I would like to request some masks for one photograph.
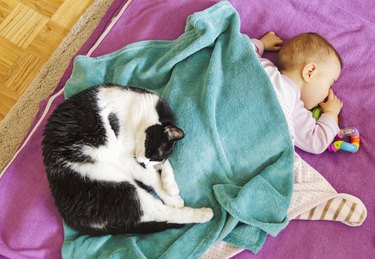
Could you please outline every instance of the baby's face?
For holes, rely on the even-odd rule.
[[[318,105],[319,103],[323,102],[328,95],[330,89],[334,83],[338,78],[341,72],[341,66],[339,61],[336,56],[332,56],[332,57],[328,59],[325,63],[318,65],[318,69],[316,75],[312,78],[310,82],[307,83],[307,87],[305,87],[303,92],[301,98],[304,103],[306,109],[311,109]]]

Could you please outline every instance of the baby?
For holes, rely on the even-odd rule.
[[[282,40],[273,32],[269,32],[259,40],[253,39],[251,40],[263,66],[266,72],[270,78],[275,90],[283,96],[285,100],[292,119],[295,135],[295,145],[305,151],[316,154],[322,153],[333,140],[336,135],[339,131],[338,122],[338,115],[342,107],[343,103],[334,93],[331,88],[340,75],[342,64],[342,60],[338,53],[330,43],[318,34],[314,33],[304,33],[296,36],[283,44]],[[278,68],[271,62],[267,59],[262,58],[263,51],[280,51],[277,62]],[[309,110],[319,105],[322,109],[323,113],[317,122],[313,117]]]

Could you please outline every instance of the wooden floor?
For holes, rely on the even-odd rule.
[[[2,120],[11,107],[12,107],[39,71],[41,67],[48,59],[56,48],[88,6],[94,1],[92,0],[0,0],[0,120]]]

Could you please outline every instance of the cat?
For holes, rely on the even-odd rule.
[[[176,142],[184,137],[184,131],[175,126],[175,115],[163,98],[145,89],[112,85],[99,85],[80,92],[59,105],[49,118],[44,130],[42,143],[43,155],[49,185],[57,207],[66,224],[81,233],[91,235],[114,234],[144,234],[182,227],[186,224],[207,222],[214,216],[211,208],[198,208],[184,207],[184,202],[179,193],[179,189],[175,180],[172,167],[168,159]],[[159,198],[154,196],[152,190]]]

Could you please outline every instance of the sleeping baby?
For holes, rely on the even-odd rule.
[[[340,75],[342,65],[342,61],[340,56],[333,46],[321,36],[315,33],[306,33],[300,34],[283,43],[281,39],[273,32],[269,32],[259,40],[255,39],[251,40],[262,65],[270,79],[276,91],[282,95],[286,102],[287,109],[292,120],[295,134],[295,145],[305,151],[316,154],[322,153],[329,145],[339,131],[338,122],[338,116],[343,104],[341,100],[336,96],[331,88]],[[264,51],[279,51],[277,63],[277,68],[270,60],[261,57]],[[319,105],[323,112],[322,116],[316,121],[309,110]]]

